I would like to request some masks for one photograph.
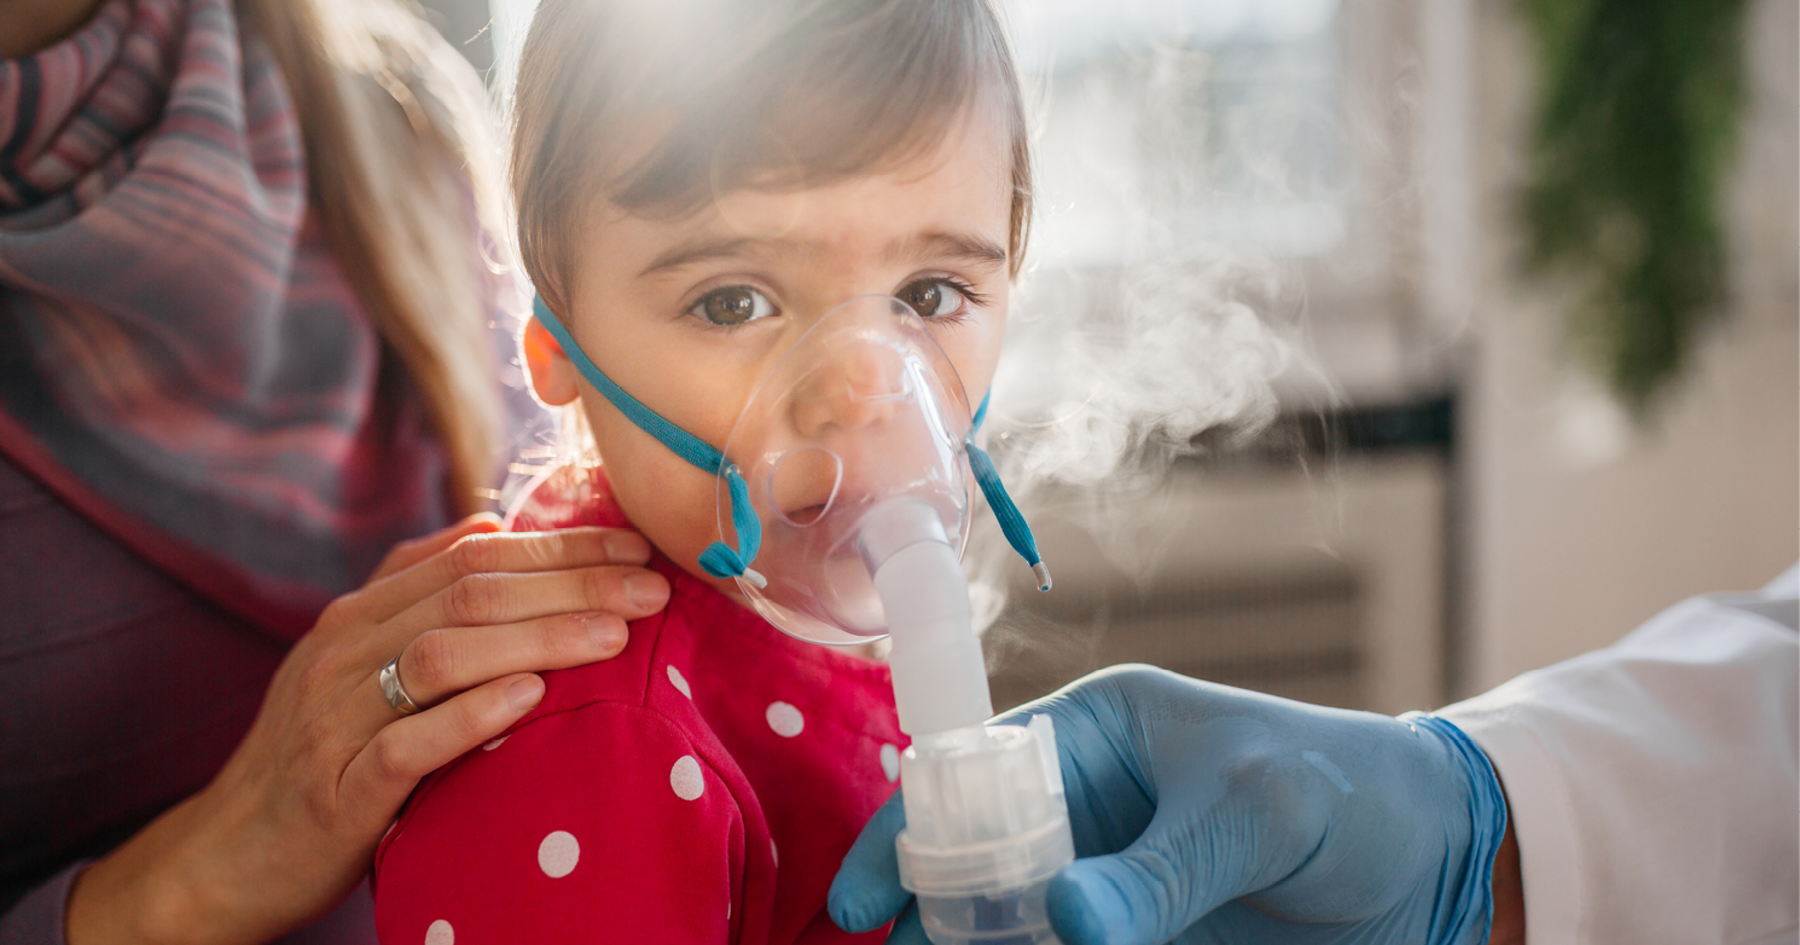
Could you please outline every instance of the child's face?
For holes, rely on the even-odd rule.
[[[807,190],[733,192],[698,214],[675,220],[633,215],[609,206],[590,220],[574,261],[567,326],[585,351],[621,387],[676,425],[722,449],[749,393],[800,335],[833,307],[860,294],[892,294],[921,312],[961,379],[973,404],[980,401],[993,376],[1002,343],[1009,295],[1008,264],[1012,175],[1007,140],[991,123],[969,122],[933,153],[893,169]],[[674,561],[703,579],[695,558],[717,535],[715,477],[690,465],[626,418],[586,382],[535,320],[527,329],[525,348],[535,388],[544,401],[557,406],[580,398],[617,499],[627,516]],[[723,589],[736,592],[730,581],[707,578]]]

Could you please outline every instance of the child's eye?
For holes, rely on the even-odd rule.
[[[924,318],[929,318],[956,315],[964,311],[972,293],[968,290],[942,278],[922,279],[901,289],[898,297]]]
[[[726,326],[740,325],[775,314],[776,310],[772,302],[760,292],[747,286],[730,286],[713,291],[704,296],[689,309],[688,313],[702,318],[715,325]]]

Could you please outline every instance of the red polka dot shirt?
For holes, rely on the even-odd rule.
[[[750,611],[660,557],[653,564],[673,585],[666,611],[632,623],[626,649],[611,661],[543,674],[547,690],[539,706],[512,729],[423,780],[380,847],[375,860],[376,918],[383,945],[490,945],[494,943],[760,943],[880,942],[886,931],[851,937],[837,929],[823,910],[835,869],[867,819],[896,788],[901,735],[885,665],[786,637]],[[565,467],[530,493],[510,524],[514,530],[627,524],[597,471]]]

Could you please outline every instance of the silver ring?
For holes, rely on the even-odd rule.
[[[396,656],[383,666],[378,675],[380,687],[384,696],[391,707],[403,716],[414,714],[421,708],[410,698],[401,685],[398,668],[400,657]]]

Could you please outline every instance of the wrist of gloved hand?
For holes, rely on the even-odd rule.
[[[1200,682],[1149,667],[1121,667],[1093,675],[1008,717],[1012,721],[1041,710],[1055,720],[1078,860],[1052,882],[1048,904],[1054,928],[1068,945],[1179,941],[1368,943],[1406,941],[1460,944],[1485,940],[1492,907],[1488,886],[1493,856],[1504,834],[1505,808],[1498,782],[1480,749],[1450,723],[1430,716],[1390,717],[1322,708]],[[897,797],[870,822],[831,889],[830,914],[847,930],[875,928],[904,909],[909,897],[899,886],[892,845],[904,817]],[[890,941],[924,943],[916,922],[903,915]]]
[[[1492,889],[1495,860],[1506,833],[1507,813],[1503,791],[1496,773],[1484,752],[1455,725],[1430,713],[1414,712],[1399,716],[1400,720],[1438,736],[1464,769],[1469,780],[1468,811],[1472,828],[1459,882],[1446,882],[1441,890],[1438,911],[1441,921],[1435,924],[1431,941],[1445,945],[1486,944],[1495,913]]]

